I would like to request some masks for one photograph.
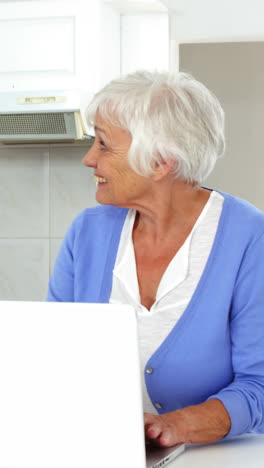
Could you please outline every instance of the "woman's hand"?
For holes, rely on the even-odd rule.
[[[217,441],[227,435],[231,427],[231,421],[228,413],[221,401],[216,399],[212,399],[195,406],[189,406],[179,410],[161,415],[153,415],[146,413],[144,414],[145,428],[145,435],[147,440],[150,440],[162,447],[167,447],[172,446],[178,443],[208,443]]]

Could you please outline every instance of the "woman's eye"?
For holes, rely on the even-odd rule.
[[[99,140],[99,145],[101,149],[105,150],[106,148],[105,143],[101,140]]]

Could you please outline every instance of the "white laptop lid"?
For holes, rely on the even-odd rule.
[[[143,421],[136,320],[133,307],[116,305],[49,303],[0,302],[0,468],[79,468],[116,466],[114,468],[145,468]]]

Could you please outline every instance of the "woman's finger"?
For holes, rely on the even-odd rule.
[[[159,425],[155,424],[148,425],[145,429],[146,436],[151,439],[155,439],[159,437],[161,433],[161,427]]]
[[[173,436],[172,431],[165,429],[166,430],[162,431],[159,437],[159,444],[163,447],[168,447],[172,445],[175,445],[176,442],[173,440]]]

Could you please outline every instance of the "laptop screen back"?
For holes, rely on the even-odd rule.
[[[0,467],[24,468],[59,468],[78,467],[78,468],[115,466],[115,468],[145,468],[143,419],[136,320],[134,310],[129,306],[118,306],[106,304],[88,304],[0,302]]]

